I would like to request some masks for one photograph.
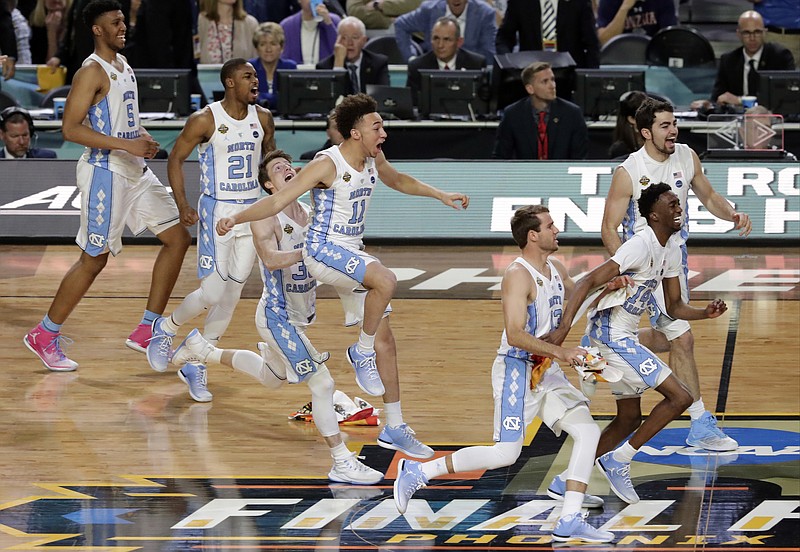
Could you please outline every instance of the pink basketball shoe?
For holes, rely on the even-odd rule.
[[[134,331],[129,336],[126,341],[127,347],[142,353],[146,353],[148,343],[152,336],[152,329],[150,324],[143,323],[138,325]]]
[[[63,336],[58,332],[48,332],[39,324],[29,332],[25,336],[23,340],[28,349],[38,356],[46,368],[52,371],[61,372],[67,372],[76,370],[79,364],[71,360],[66,356],[61,347],[62,343],[65,345],[72,343],[72,340]]]

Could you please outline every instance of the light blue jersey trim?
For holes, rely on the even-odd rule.
[[[105,252],[110,231],[113,194],[113,173],[103,167],[94,167],[92,171],[92,179],[89,192],[88,203],[88,238],[85,252],[90,256],[95,257]]]

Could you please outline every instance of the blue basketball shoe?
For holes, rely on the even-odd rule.
[[[168,332],[162,328],[165,317],[159,317],[154,320],[152,327],[152,336],[147,345],[146,353],[148,362],[153,370],[160,372],[166,371],[170,361],[172,352],[172,343],[175,335]]]
[[[428,480],[422,472],[419,462],[404,459],[400,459],[398,466],[398,473],[393,486],[393,495],[396,506],[398,510],[401,514],[405,513],[410,499],[418,490],[427,486]]]
[[[686,440],[687,445],[714,452],[726,452],[735,451],[738,447],[738,443],[719,429],[716,418],[710,412],[706,411],[699,419],[691,422],[690,430]]]
[[[432,457],[434,453],[433,449],[422,443],[415,436],[415,432],[406,424],[402,424],[396,427],[384,426],[377,440],[378,445],[384,448],[398,451],[412,457],[424,459]]]
[[[613,458],[613,450],[595,459],[595,464],[607,479],[613,492],[621,499],[629,504],[635,504],[639,502],[639,498],[634,489],[630,477],[630,463],[625,463],[617,461]]]
[[[196,402],[210,402],[214,396],[208,391],[207,384],[207,370],[204,365],[187,363],[178,372],[178,377],[188,386],[190,395]]]
[[[548,497],[558,501],[563,502],[566,489],[566,481],[558,474],[553,480],[547,490]],[[587,508],[602,508],[604,504],[604,500],[597,496],[585,494],[582,503],[582,507]]]
[[[579,513],[575,513],[559,519],[553,531],[552,536],[553,540],[561,542],[565,542],[574,540],[591,543],[604,543],[611,542],[615,536],[612,532],[597,529],[586,522],[583,514]]]
[[[355,371],[356,381],[359,387],[366,393],[373,396],[381,396],[385,393],[385,389],[376,366],[376,356],[374,351],[368,354],[361,352],[358,348],[356,343],[347,349],[347,359],[353,367]]]

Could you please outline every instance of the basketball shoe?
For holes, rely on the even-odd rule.
[[[422,443],[415,436],[415,432],[405,423],[396,427],[384,426],[377,440],[378,445],[384,448],[398,451],[412,457],[425,459],[430,458],[434,455],[434,450]]]
[[[584,514],[579,512],[560,518],[556,524],[552,534],[553,541],[565,542],[574,540],[592,543],[605,543],[610,542],[615,538],[612,532],[597,529],[586,522]]]
[[[376,366],[376,356],[374,351],[369,354],[365,354],[358,349],[357,343],[347,349],[347,359],[354,369],[358,386],[366,393],[373,396],[381,396],[385,393],[385,389]]]
[[[162,328],[165,317],[157,317],[152,324],[152,336],[149,341],[146,349],[147,359],[152,369],[159,372],[163,372],[167,369],[172,353],[172,344],[174,336]]]
[[[398,464],[398,472],[393,487],[393,495],[395,504],[399,512],[402,514],[406,512],[408,504],[412,496],[420,489],[428,486],[428,480],[422,471],[419,462],[409,460],[401,458]]]
[[[67,357],[63,351],[62,345],[70,345],[73,341],[57,332],[50,332],[44,329],[40,323],[23,337],[23,341],[27,348],[37,355],[45,367],[49,370],[56,372],[67,372],[77,370],[78,364]]]
[[[719,429],[717,420],[710,412],[706,411],[699,419],[691,422],[689,434],[686,439],[687,445],[714,452],[726,452],[735,451],[738,447],[738,443]]]
[[[133,350],[142,353],[146,353],[147,346],[149,341],[152,336],[152,329],[151,324],[143,323],[138,325],[132,333],[128,337],[126,341],[126,346]]]
[[[553,480],[547,490],[547,495],[551,498],[558,501],[563,502],[566,489],[566,481],[558,474]],[[584,494],[582,505],[585,508],[602,508],[604,504],[604,500],[597,496],[586,494]]]
[[[197,328],[194,328],[178,346],[172,354],[171,361],[175,366],[182,366],[187,363],[200,364],[204,364],[207,360],[208,354],[212,352],[214,348],[201,334]]]
[[[196,364],[186,363],[178,372],[178,377],[188,386],[190,395],[196,402],[208,402],[212,400],[213,396],[207,389],[207,368],[201,364]]]
[[[384,474],[367,466],[360,461],[354,452],[342,460],[335,460],[332,468],[328,475],[329,480],[341,483],[349,483],[359,485],[375,485],[383,479]]]
[[[630,477],[630,463],[619,462],[613,458],[613,450],[595,459],[595,463],[597,467],[607,479],[613,492],[621,499],[629,504],[635,504],[639,502],[639,498],[633,487]]]

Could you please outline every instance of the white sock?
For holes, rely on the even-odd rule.
[[[403,418],[401,409],[401,405],[400,401],[393,403],[384,403],[384,409],[386,416],[386,424],[391,427],[397,427],[403,424]]]
[[[344,443],[340,443],[335,446],[330,448],[331,455],[333,459],[337,461],[346,459],[350,456],[351,452]]]
[[[223,353],[223,349],[218,348],[215,346],[206,356],[204,360],[205,363],[220,364],[221,362],[221,357]],[[217,345],[214,342],[213,345]]]
[[[575,491],[568,491],[565,492],[561,515],[562,518],[580,511],[584,496],[584,493]]]
[[[359,339],[357,344],[357,348],[363,352],[370,353],[374,351],[374,347],[375,335],[368,335],[362,330],[360,333]]]
[[[180,326],[173,321],[172,316],[164,318],[161,324],[161,328],[167,333],[171,335],[176,335],[180,327]]]
[[[694,402],[690,406],[687,410],[693,422],[699,420],[706,410],[703,402],[702,398]]]
[[[632,460],[638,449],[634,449],[630,444],[628,440],[625,443],[613,451],[613,457],[616,461],[626,463],[631,463]]]
[[[446,456],[434,459],[427,462],[421,463],[421,470],[428,480],[447,474],[448,472],[446,464]]]

